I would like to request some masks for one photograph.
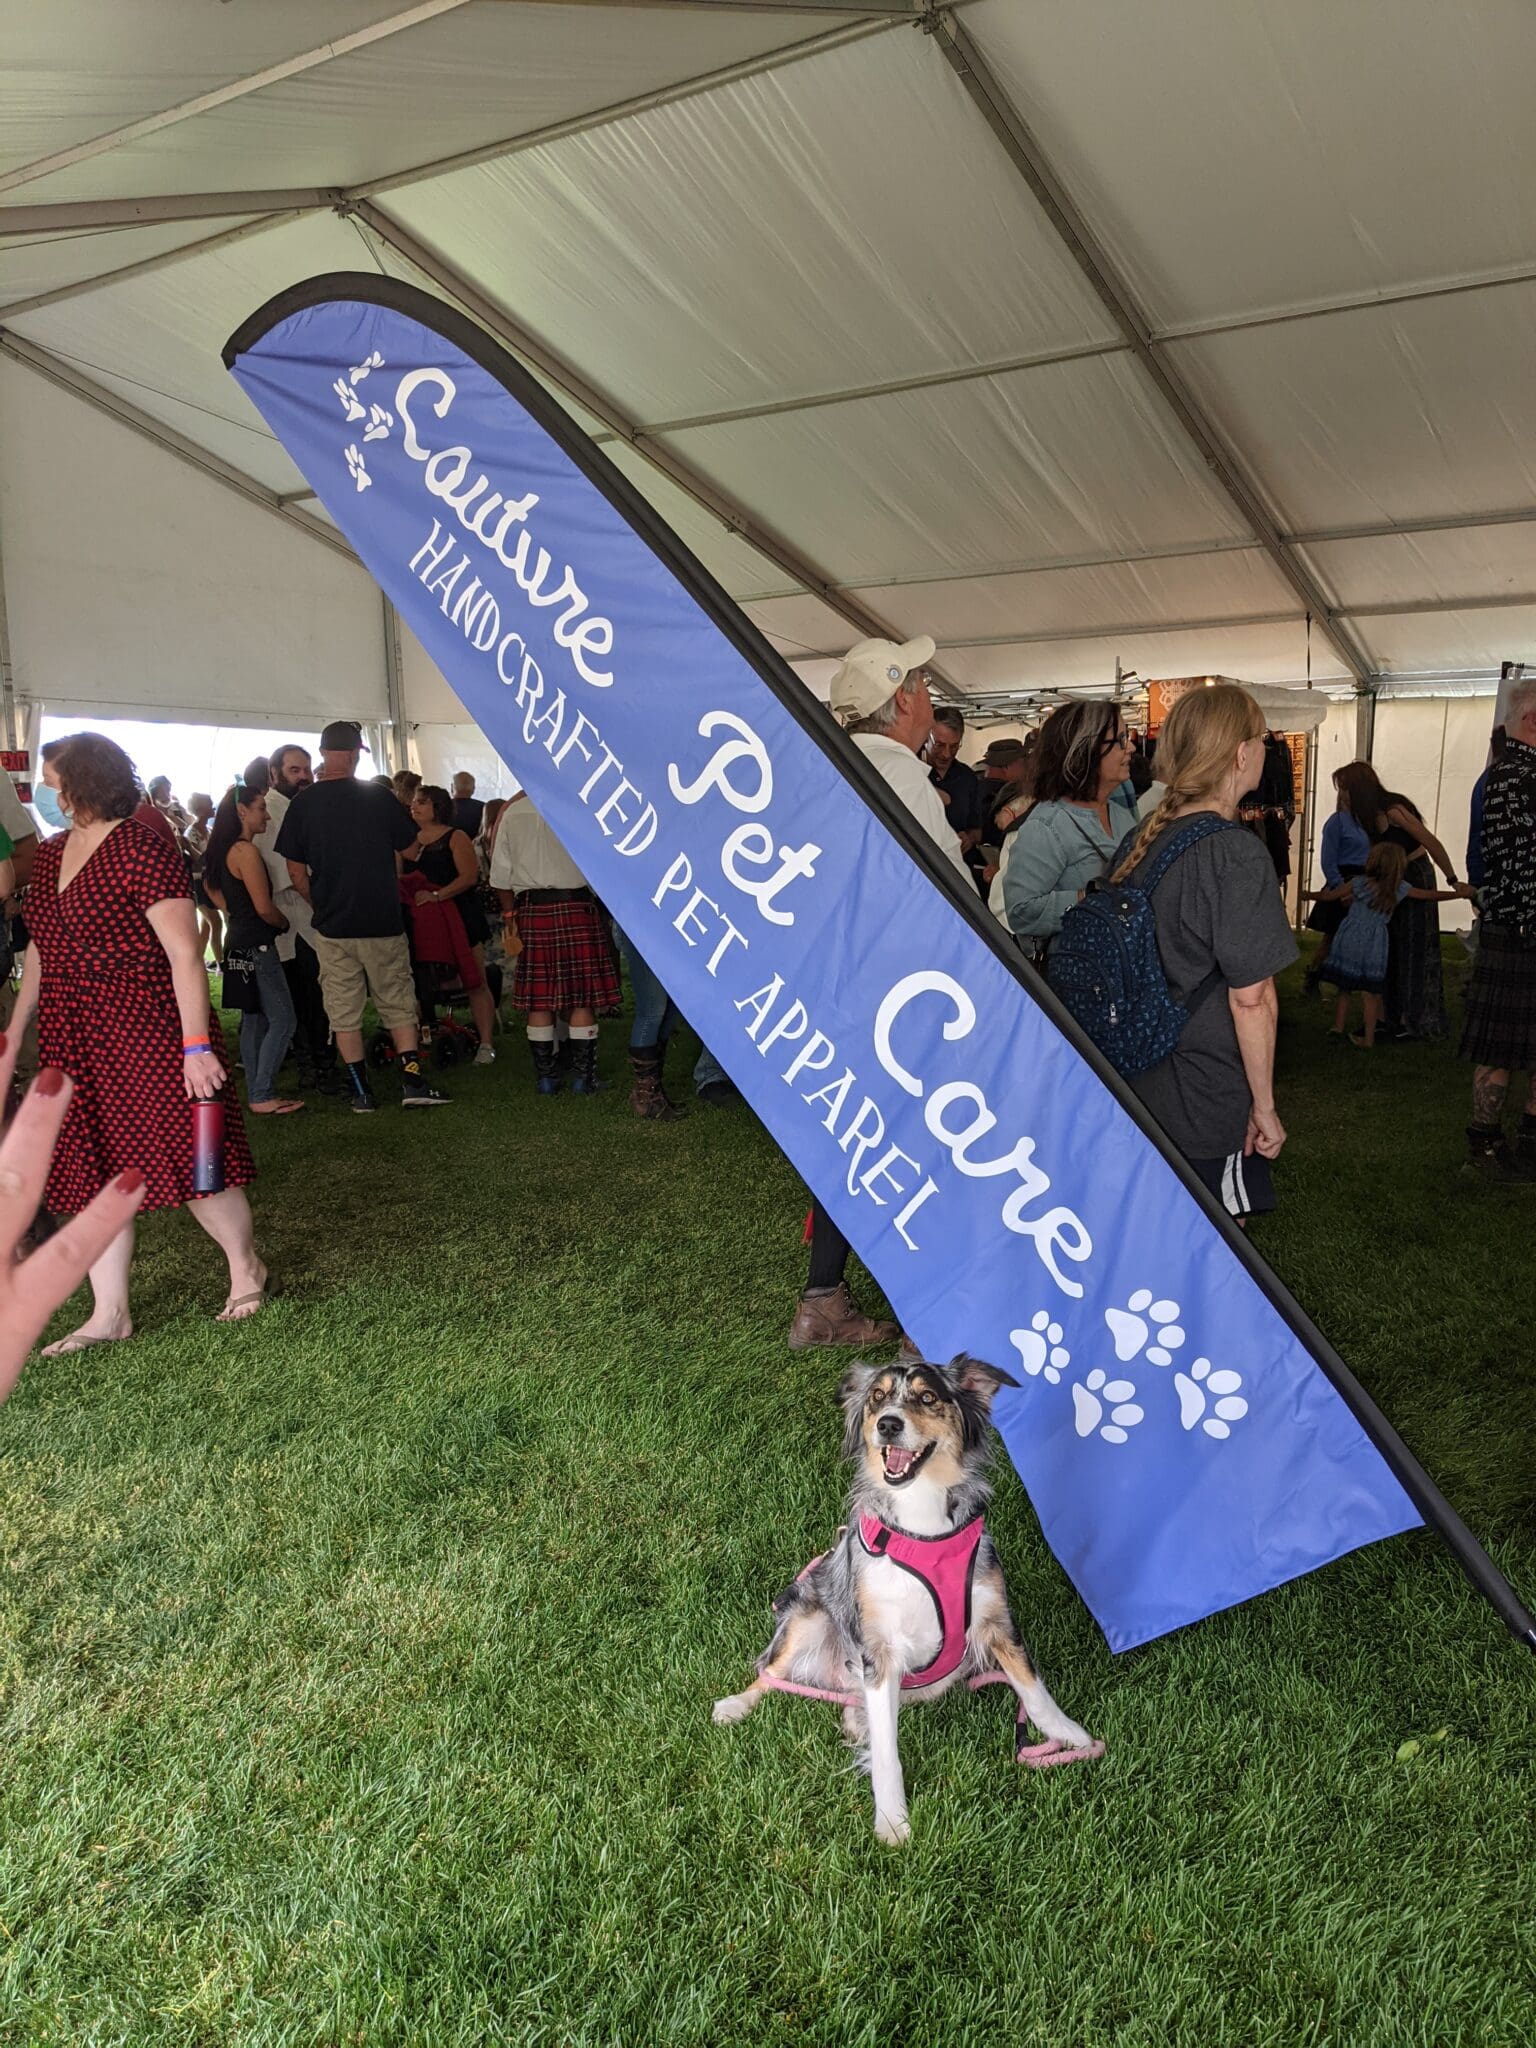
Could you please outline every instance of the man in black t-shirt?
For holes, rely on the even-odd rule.
[[[366,999],[371,995],[381,1023],[388,1029],[397,1051],[404,1107],[436,1107],[448,1099],[424,1080],[418,1049],[418,1011],[398,885],[398,857],[417,837],[410,815],[389,791],[355,779],[362,739],[357,724],[344,720],[328,723],[319,740],[323,767],[318,781],[292,798],[273,850],[286,861],[293,887],[311,903],[322,996],[353,1090],[352,1110],[363,1114],[378,1108],[367,1079],[361,1027]]]

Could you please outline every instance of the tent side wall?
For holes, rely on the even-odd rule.
[[[24,714],[29,701],[66,714],[266,726],[288,722],[313,730],[336,714],[374,722],[388,717],[381,605],[373,579],[334,552],[13,361],[0,361],[0,517],[15,689]]]

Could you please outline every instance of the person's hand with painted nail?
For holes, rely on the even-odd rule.
[[[42,1071],[0,1140],[0,1402],[9,1394],[27,1357],[53,1312],[84,1282],[89,1267],[127,1226],[144,1197],[143,1175],[123,1173],[41,1247],[22,1260],[16,1256],[41,1203],[54,1148],[73,1091],[69,1078],[56,1068]],[[9,1078],[4,1039],[0,1037],[0,1070]]]

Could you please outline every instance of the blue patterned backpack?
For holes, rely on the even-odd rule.
[[[1246,829],[1235,821],[1202,812],[1168,833],[1152,858],[1124,882],[1098,881],[1065,915],[1050,952],[1047,977],[1053,991],[1122,1077],[1134,1078],[1170,1056],[1192,1014],[1221,981],[1220,972],[1212,972],[1182,1004],[1170,992],[1158,947],[1151,895],[1179,857],[1201,841],[1220,832]],[[1124,839],[1110,863],[1110,873],[1125,858],[1136,835],[1134,831]]]

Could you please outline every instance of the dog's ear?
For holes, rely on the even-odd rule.
[[[981,1403],[987,1411],[999,1386],[1019,1387],[1020,1382],[1008,1371],[974,1357],[957,1353],[946,1369],[947,1376],[953,1386]]]
[[[839,1387],[838,1398],[845,1420],[844,1455],[851,1459],[858,1457],[862,1444],[862,1421],[864,1406],[871,1387],[882,1368],[872,1364],[857,1364],[848,1371]]]

